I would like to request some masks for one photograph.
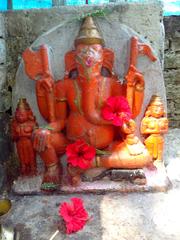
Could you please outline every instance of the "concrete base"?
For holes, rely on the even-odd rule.
[[[91,182],[83,182],[77,187],[73,187],[66,182],[68,182],[66,178],[64,178],[63,185],[58,188],[54,193],[59,194],[66,193],[64,194],[75,193],[94,193],[117,192],[155,192],[159,191],[162,192],[166,191],[170,188],[171,184],[167,176],[165,167],[161,162],[155,170],[143,169],[146,179],[136,179],[133,183],[129,181],[114,181],[110,180],[106,177],[102,180]],[[47,192],[41,191],[42,175],[39,175],[34,177],[20,177],[14,182],[13,187],[13,193],[20,195],[32,195],[47,194]]]

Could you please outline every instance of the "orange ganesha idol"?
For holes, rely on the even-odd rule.
[[[168,119],[166,118],[166,114],[164,108],[161,98],[159,96],[153,95],[151,99],[144,117],[141,124],[141,133],[145,136],[145,140],[144,142],[146,147],[153,158],[153,161],[157,162],[162,161],[163,157],[164,138],[163,136],[168,130]]]
[[[126,77],[126,83],[120,83],[117,76],[113,73],[114,55],[113,50],[104,47],[104,42],[91,16],[85,19],[75,40],[75,49],[65,54],[65,74],[64,79],[55,82],[49,69],[50,69],[48,58],[48,48],[44,44],[37,53],[27,48],[23,55],[26,73],[31,79],[36,80],[36,93],[38,106],[41,114],[48,123],[46,130],[38,129],[34,132],[34,145],[35,149],[39,154],[45,165],[45,171],[43,180],[43,184],[50,183],[55,186],[60,184],[62,180],[62,169],[60,161],[60,157],[67,151],[67,164],[68,172],[72,179],[72,183],[76,185],[80,183],[80,176],[88,168],[102,167],[108,169],[141,169],[151,163],[152,159],[146,148],[135,134],[136,125],[133,119],[140,113],[144,96],[144,89],[145,85],[143,76],[136,68],[137,57],[139,53],[147,56],[153,61],[157,60],[152,54],[151,50],[147,45],[139,43],[137,38],[133,37],[131,41],[131,49],[130,66]],[[31,64],[34,60],[39,64],[39,66]],[[104,155],[97,155],[98,152],[104,152]]]
[[[26,176],[31,175],[35,175],[36,173],[36,157],[35,150],[33,149],[32,134],[33,130],[37,127],[37,124],[29,105],[26,101],[27,100],[23,98],[19,100],[11,126],[11,130],[12,140],[16,142],[16,146],[19,159],[20,163],[20,170],[21,174]]]

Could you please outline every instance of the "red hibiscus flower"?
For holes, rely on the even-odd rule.
[[[76,198],[71,198],[71,203],[63,202],[59,207],[59,214],[63,219],[65,223],[66,227],[66,233],[69,234],[74,233],[82,229],[88,220],[89,218],[88,214],[83,205],[83,203],[82,199]]]
[[[75,167],[78,167],[82,169],[86,169],[90,168],[92,161],[95,156],[96,152],[94,147],[89,145],[83,140],[77,140],[75,143],[71,144],[68,145],[66,149],[67,161],[70,164]]]
[[[116,126],[122,126],[123,124],[123,123],[127,122],[131,119],[132,115],[129,105],[126,99],[127,98],[116,96],[112,97],[109,97],[106,102],[104,107],[102,109],[102,116],[105,120],[112,121],[112,124]]]

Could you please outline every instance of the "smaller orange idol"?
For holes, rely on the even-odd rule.
[[[35,175],[36,173],[36,156],[35,152],[33,148],[32,138],[32,134],[33,130],[37,127],[37,124],[29,105],[26,100],[25,98],[21,98],[18,103],[15,113],[15,115],[12,121],[11,129],[12,139],[16,142],[16,146],[18,155],[20,162],[20,168],[21,174],[26,176],[31,175]]]
[[[166,118],[166,114],[164,108],[161,98],[159,96],[153,95],[151,99],[148,107],[144,117],[141,124],[141,133],[146,136],[145,137],[145,141],[144,142],[146,147],[153,158],[154,161],[162,161],[163,157],[164,138],[163,136],[168,130],[168,119]]]

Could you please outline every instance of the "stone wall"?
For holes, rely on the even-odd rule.
[[[7,113],[10,108],[11,104],[11,90],[10,92],[6,83],[7,62],[6,61],[6,47],[5,26],[5,19],[4,14],[0,13],[0,191],[4,181],[6,181],[5,170],[6,163],[9,157],[10,152],[11,148],[11,145],[9,137],[9,114]]]
[[[8,90],[8,86],[6,83],[7,64],[6,53],[6,40],[5,21],[5,17],[3,13],[0,13],[0,100],[1,98],[0,105],[0,113],[4,112],[8,110],[11,104],[11,98],[10,93]]]
[[[164,75],[167,95],[168,105],[168,115],[170,123],[170,127],[175,128],[180,128],[180,16],[172,16],[170,17],[165,17],[164,20],[165,31],[166,37],[165,42]]]

